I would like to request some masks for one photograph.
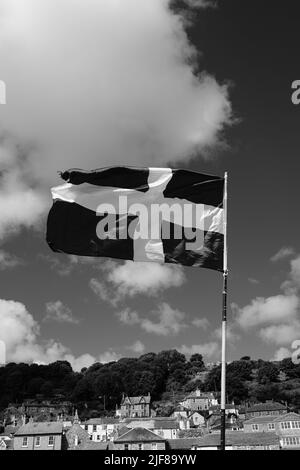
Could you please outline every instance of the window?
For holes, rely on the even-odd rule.
[[[53,446],[54,444],[54,436],[49,436],[48,441],[48,446]]]
[[[129,445],[128,444],[124,444],[124,450],[129,450]]]
[[[143,444],[138,444],[138,450],[143,450]]]
[[[152,447],[151,445],[152,449],[153,450],[157,450],[157,443],[152,443]]]
[[[291,427],[291,422],[281,422],[281,429],[290,429]]]
[[[93,425],[93,432],[96,432],[97,430],[97,426],[95,425]]]
[[[23,437],[22,443],[22,447],[27,447],[28,445],[28,438],[27,437]]]
[[[273,423],[268,423],[268,429],[270,430],[274,430],[275,428],[275,424]]]
[[[294,422],[291,422],[293,430],[294,429],[299,429],[300,427],[300,421],[293,421]]]
[[[252,431],[254,431],[254,432],[259,430],[259,426],[257,424],[253,424],[252,427]]]
[[[300,438],[298,437],[287,437],[283,439],[283,443],[288,446],[298,446],[300,443]]]
[[[85,425],[84,427],[87,432],[88,430],[88,425]]]
[[[37,436],[35,442],[35,446],[38,447],[40,446],[40,436]]]

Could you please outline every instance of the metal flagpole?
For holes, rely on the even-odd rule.
[[[228,276],[227,259],[227,176],[227,172],[225,172],[224,179],[224,202],[223,200],[224,208],[224,241],[223,264],[223,296],[222,319],[222,347],[221,370],[221,433],[220,450],[225,450],[225,436],[226,414],[226,332],[227,310],[227,280]]]

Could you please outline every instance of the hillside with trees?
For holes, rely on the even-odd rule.
[[[159,415],[171,413],[173,408],[184,395],[198,387],[203,391],[220,392],[220,365],[208,368],[200,354],[193,354],[189,360],[182,354],[175,350],[170,350],[157,353],[149,353],[136,358],[125,358],[105,364],[97,363],[76,373],[68,362],[60,361],[47,365],[10,363],[0,368],[0,411],[3,415],[5,409],[14,404],[20,404],[29,399],[60,401],[66,400],[72,402],[84,418],[114,413],[115,409],[120,403],[123,393],[131,396],[151,394],[153,405]],[[252,360],[247,356],[237,361],[229,363],[227,367],[227,398],[230,403],[234,400],[236,404],[262,402],[271,399],[288,403],[290,409],[300,409],[300,365],[295,365],[289,358],[276,363],[260,360]]]

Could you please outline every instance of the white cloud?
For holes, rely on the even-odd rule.
[[[111,349],[109,349],[109,350],[99,355],[99,362],[103,363],[107,363],[116,361],[120,359],[121,357],[120,355]]]
[[[128,349],[138,354],[142,354],[145,350],[145,346],[140,340],[136,340],[131,346],[128,346]]]
[[[210,323],[208,319],[203,317],[204,318],[194,318],[196,319],[192,320],[192,324],[198,328],[203,328],[205,330],[207,329]]]
[[[160,291],[172,287],[179,287],[185,282],[185,276],[183,271],[180,267],[169,265],[154,263],[142,263],[127,261],[124,264],[116,266],[108,275],[108,280],[116,286],[120,295],[128,295],[132,297],[137,294],[142,294],[155,295]]]
[[[286,358],[290,358],[291,356],[291,351],[288,349],[284,347],[281,347],[275,352],[274,357],[270,360],[273,361],[281,361]]]
[[[211,357],[215,357],[220,354],[218,353],[220,352],[218,343],[216,342],[209,342],[207,343],[199,344],[188,346],[186,345],[182,345],[178,350],[183,354],[190,356],[194,354],[201,354],[204,356]]]
[[[11,300],[6,300],[0,299],[0,339],[5,344],[6,354],[6,362],[33,362],[45,364],[59,360],[66,360],[70,362],[74,370],[78,371],[83,367],[87,367],[96,361],[107,362],[110,360],[116,360],[120,357],[111,350],[99,355],[99,357],[95,357],[87,353],[85,353],[76,358],[68,348],[59,342],[52,339],[42,341],[40,338],[40,326],[22,303]]]
[[[236,332],[235,327],[236,325],[232,323],[228,323],[227,321],[226,330],[226,339],[228,343],[228,344],[235,345],[236,342],[240,340],[240,335]],[[213,336],[221,340],[222,336],[222,329],[223,328],[219,327],[213,332]]]
[[[0,248],[0,270],[10,269],[20,265],[23,264],[22,260],[13,255],[12,255],[4,250],[1,250]]]
[[[135,325],[139,325],[141,329],[147,332],[162,336],[175,335],[179,334],[184,329],[188,327],[186,320],[185,322],[186,317],[185,313],[173,308],[167,303],[163,302],[154,310],[148,314],[147,318],[140,316],[137,312],[127,308],[121,311],[116,314],[120,321],[125,324],[130,326]]]
[[[71,309],[63,304],[59,299],[58,301],[52,302],[47,302],[46,305],[46,311],[47,313],[45,317],[45,320],[50,320],[55,321],[61,323],[69,323],[78,324],[79,320],[73,316]]]
[[[271,257],[271,261],[274,262],[281,261],[279,260],[285,259],[295,254],[294,248],[290,247],[282,247],[278,252]]]
[[[232,306],[237,314],[236,320],[243,329],[247,329],[266,323],[280,323],[296,317],[299,306],[299,298],[295,295],[277,295],[266,298],[260,297],[255,299],[248,305],[242,308],[237,307],[234,303]]]
[[[107,301],[115,305],[127,296],[132,297],[141,294],[150,296],[154,296],[166,289],[173,287],[180,287],[186,280],[184,272],[181,267],[171,265],[154,263],[125,261],[122,265],[112,261],[104,263],[101,268],[103,272],[101,279],[92,278],[90,281],[90,286],[95,293],[103,300]]]
[[[125,324],[128,325],[132,325],[139,324],[140,322],[140,318],[137,312],[136,311],[132,311],[130,308],[126,308],[126,309],[116,313],[117,317],[119,318],[120,322]]]
[[[260,337],[266,342],[281,345],[291,344],[295,339],[300,339],[300,322],[296,320],[288,324],[271,325],[261,329],[259,333]]]
[[[150,317],[142,319],[140,322],[141,328],[145,330],[146,332],[164,336],[172,335],[176,335],[188,326],[185,322],[185,314],[177,309],[173,309],[170,305],[165,302],[158,306],[157,311],[152,312],[152,316],[155,316],[159,319],[157,321],[153,321]]]
[[[92,168],[115,164],[163,165],[207,153],[207,149],[217,145],[225,125],[231,122],[231,109],[227,86],[218,84],[214,77],[204,72],[195,75],[196,54],[184,30],[184,21],[169,9],[167,0],[91,0],[87,2],[76,0],[60,0],[58,9],[54,0],[26,0],[26,6],[22,0],[1,0],[0,60],[2,74],[8,86],[8,104],[1,116],[2,136],[0,144],[0,156],[3,162],[5,173],[0,194],[0,210],[1,214],[0,237],[24,227],[35,226],[50,205],[48,186],[56,181],[56,171],[70,167]],[[203,6],[207,2],[191,2]]]

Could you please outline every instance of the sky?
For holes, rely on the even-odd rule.
[[[299,182],[300,106],[292,103],[292,83],[300,78],[297,50],[300,34],[297,22],[300,8],[297,1],[258,1],[150,0],[0,0],[0,80],[6,84],[6,104],[0,104],[0,339],[6,345],[6,361],[47,363],[56,360],[69,360],[76,371],[97,361],[103,362],[174,348],[189,356],[199,352],[207,363],[220,360],[220,336],[222,297],[222,275],[214,271],[169,265],[76,257],[51,252],[45,240],[46,220],[51,204],[50,187],[62,183],[57,172],[72,167],[91,169],[115,164],[180,168],[220,175],[228,171],[228,361],[248,355],[253,358],[278,359],[291,356],[293,341],[300,339],[300,307]]]

